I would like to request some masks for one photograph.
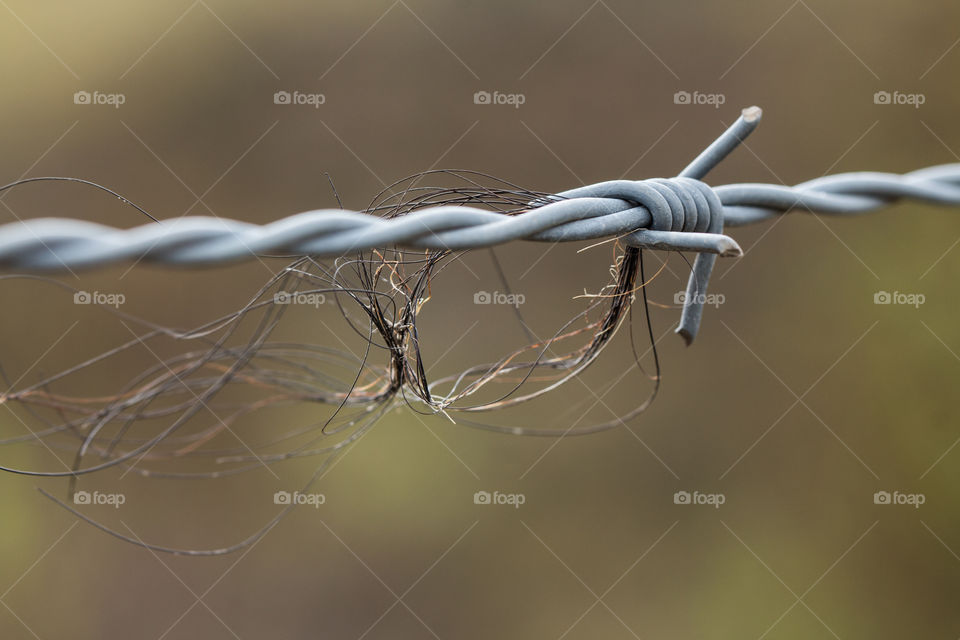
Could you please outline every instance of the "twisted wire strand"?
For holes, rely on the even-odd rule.
[[[76,270],[138,259],[155,264],[197,266],[227,263],[267,253],[284,253],[325,257],[393,245],[414,249],[453,250],[489,247],[515,240],[554,242],[592,240],[635,233],[626,240],[642,240],[644,229],[678,234],[675,241],[656,248],[711,252],[726,256],[740,255],[739,245],[726,236],[702,247],[683,245],[682,235],[708,233],[711,220],[721,213],[724,226],[735,227],[761,222],[794,210],[837,215],[866,213],[905,198],[940,205],[960,206],[960,163],[936,166],[904,174],[858,172],[833,175],[792,186],[750,183],[713,186],[688,178],[610,181],[582,187],[559,195],[552,201],[515,215],[464,206],[437,206],[389,219],[365,213],[335,209],[310,211],[262,225],[215,217],[186,217],[122,229],[76,219],[42,218],[0,225],[0,268],[36,272]]]
[[[0,268],[46,272],[84,269],[137,259],[152,263],[185,266],[198,266],[233,262],[263,254],[285,254],[330,257],[368,249],[396,246],[410,249],[455,250],[489,247],[518,239],[553,242],[601,239],[626,234],[639,229],[681,231],[685,221],[703,220],[704,232],[711,216],[719,214],[718,200],[708,206],[704,193],[712,193],[708,186],[691,179],[623,181],[617,197],[605,196],[559,199],[514,215],[465,206],[428,207],[397,218],[383,218],[365,213],[332,209],[307,212],[262,225],[215,217],[185,217],[123,230],[83,220],[43,218],[0,226]]]
[[[422,208],[399,217],[385,218],[369,213],[337,209],[313,210],[261,225],[217,217],[185,217],[122,229],[76,219],[43,218],[0,225],[0,269],[34,272],[74,271],[134,260],[155,264],[189,267],[224,264],[266,254],[320,257],[339,256],[359,251],[387,247],[428,250],[459,250],[489,247],[516,240],[563,242],[619,237],[626,245],[639,248],[697,252],[678,332],[691,342],[699,325],[703,298],[716,256],[740,256],[743,252],[735,240],[723,233],[724,228],[761,222],[794,210],[837,215],[857,214],[879,209],[903,198],[943,205],[960,205],[960,163],[936,166],[904,174],[862,172],[835,174],[792,186],[752,183],[710,186],[700,180],[754,129],[761,118],[761,109],[752,106],[677,177],[608,181],[581,187],[529,202],[529,207],[517,213],[503,213],[469,206],[447,205]]]

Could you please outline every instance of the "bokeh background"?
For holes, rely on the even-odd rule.
[[[558,439],[498,435],[397,409],[357,442],[319,483],[326,504],[294,511],[249,551],[212,559],[158,555],[107,536],[40,496],[37,486],[64,497],[66,481],[0,475],[0,635],[4,638],[728,638],[896,637],[955,638],[960,634],[959,422],[956,407],[960,344],[956,302],[960,230],[956,210],[905,203],[865,217],[841,220],[800,214],[733,232],[747,255],[719,263],[711,287],[725,302],[707,310],[699,340],[688,349],[669,331],[680,315],[672,298],[685,284],[688,265],[674,255],[649,289],[664,378],[660,397],[643,416],[602,434]],[[827,173],[864,169],[899,172],[959,160],[960,6],[952,2],[786,0],[736,3],[563,0],[556,2],[253,2],[249,1],[85,2],[1,1],[0,183],[37,175],[77,176],[109,185],[160,218],[211,214],[256,222],[337,204],[326,171],[347,208],[363,208],[386,183],[434,167],[479,169],[532,189],[556,191],[611,178],[673,175],[751,103],[764,107],[762,127],[707,181],[795,183]],[[126,534],[169,546],[209,548],[241,540],[278,511],[269,496],[308,477],[318,460],[304,460],[226,480],[147,480],[108,472],[83,479],[82,489],[124,492],[124,507],[89,506],[85,513]],[[121,327],[49,285],[4,281],[0,363],[11,378],[38,379],[129,338]],[[108,269],[61,278],[81,290],[125,293],[125,312],[177,327],[197,325],[246,302],[281,263],[255,263],[202,270]],[[444,272],[424,313],[425,350],[444,374],[464,368],[523,338],[512,314],[472,304],[474,292],[498,287],[489,253],[478,252]],[[573,296],[607,283],[610,249],[516,243],[496,250],[532,328],[558,327],[580,303]],[[572,381],[552,401],[514,413],[512,423],[566,428],[588,407],[599,421],[640,402],[650,383],[624,373],[630,361],[621,341],[581,383]],[[130,226],[144,220],[114,198],[70,185],[25,186],[0,195],[3,221],[56,215]],[[297,341],[332,344],[340,334],[334,310],[294,315],[282,330]],[[49,471],[58,463],[42,446],[0,448],[2,464]],[[155,361],[143,351],[72,391],[119,384]],[[522,507],[473,504],[477,490],[523,494]],[[677,491],[723,494],[723,506],[674,504]],[[878,491],[923,494],[923,506],[874,504]],[[475,104],[477,91],[523,94],[522,106]],[[920,306],[873,304],[879,291],[924,295]],[[277,91],[324,95],[321,106],[274,103]],[[77,91],[123,94],[123,105],[74,103]],[[922,106],[875,103],[877,91],[923,95]],[[9,438],[28,432],[13,413],[0,408],[0,433]],[[722,105],[674,103],[677,91],[721,96]],[[294,408],[283,420],[309,420],[313,407]]]

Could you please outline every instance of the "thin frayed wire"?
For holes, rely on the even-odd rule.
[[[660,388],[660,364],[650,320],[642,248],[697,251],[678,332],[691,341],[699,324],[702,297],[716,256],[740,252],[722,228],[759,221],[793,209],[841,214],[872,210],[904,197],[946,204],[960,204],[960,164],[936,167],[904,175],[866,173],[831,176],[792,187],[773,185],[729,185],[712,188],[699,181],[755,128],[760,110],[748,110],[676,178],[601,183],[554,195],[527,190],[484,174],[467,171],[430,171],[393,184],[375,197],[364,213],[308,221],[311,237],[298,239],[295,226],[284,230],[283,241],[238,249],[218,245],[218,230],[179,236],[164,228],[165,248],[155,255],[127,248],[129,254],[152,259],[169,249],[182,263],[259,253],[266,247],[297,260],[269,281],[244,308],[190,331],[177,331],[140,321],[116,310],[107,310],[146,328],[146,332],[112,350],[33,385],[0,396],[2,402],[20,405],[46,426],[42,431],[1,441],[2,445],[42,440],[45,445],[75,452],[72,466],[66,471],[44,472],[4,467],[0,470],[38,476],[70,478],[70,492],[80,476],[113,467],[146,476],[214,479],[301,457],[326,456],[324,466],[374,425],[379,417],[402,402],[418,413],[446,415],[460,424],[509,433],[560,436],[592,432],[621,425],[647,408]],[[612,282],[586,298],[586,307],[546,339],[538,340],[515,311],[531,342],[495,361],[470,367],[458,374],[431,379],[422,353],[418,317],[431,296],[432,281],[466,248],[491,246],[512,237],[555,241],[615,237]],[[543,397],[587,371],[632,313],[636,293],[640,291],[655,368],[651,395],[632,410],[606,422],[555,430],[488,424],[463,416],[508,408]],[[352,332],[365,342],[364,354],[359,357],[322,346],[269,341],[286,308],[269,294],[331,294]],[[49,388],[116,355],[160,337],[199,345],[142,372],[117,394],[101,398],[75,398],[53,393]],[[273,436],[263,445],[284,450],[259,452],[243,447],[204,447],[248,415],[265,409],[299,403],[330,405],[328,418]],[[269,395],[232,406],[230,415],[200,428],[187,427],[214,398],[236,387],[251,388]],[[50,256],[87,265],[115,259],[116,255],[82,256],[69,229],[48,237],[46,264]],[[144,461],[193,460],[216,464],[216,471],[171,471],[143,467]],[[12,237],[0,226],[0,261],[13,255],[30,256],[30,239]],[[195,555],[223,553],[253,543],[271,524],[238,546],[200,552],[145,545],[153,549]],[[228,344],[244,320],[255,320],[254,334],[241,345]],[[441,175],[457,178],[463,185],[439,188],[419,185],[422,179]],[[356,368],[346,380],[322,372],[320,364]],[[318,260],[330,246],[351,249],[330,265]],[[140,433],[151,420],[165,423],[157,432]],[[640,355],[630,331],[635,366],[643,372]],[[57,423],[39,415],[46,408],[64,419]],[[104,190],[148,214],[106,187],[71,179]],[[506,290],[510,289],[502,269],[494,262]],[[244,231],[256,236],[256,225],[244,225]]]
[[[301,256],[268,281],[243,308],[187,331],[157,325],[108,306],[100,307],[125,323],[141,328],[132,339],[63,371],[0,396],[2,403],[22,406],[45,427],[29,435],[0,440],[0,446],[41,441],[53,450],[74,452],[72,463],[63,471],[42,471],[1,466],[0,470],[32,476],[69,478],[68,498],[80,477],[112,468],[150,478],[222,478],[297,458],[324,457],[320,470],[364,434],[388,411],[402,403],[420,413],[446,415],[465,425],[517,434],[558,436],[588,433],[617,426],[649,405],[649,398],[637,409],[609,422],[560,430],[488,424],[458,415],[510,407],[538,398],[578,376],[593,363],[626,319],[636,292],[639,257],[614,257],[614,281],[587,301],[586,308],[545,340],[536,340],[491,363],[476,365],[456,375],[431,380],[420,345],[418,318],[429,298],[433,280],[460,255],[456,251],[378,250],[327,263]],[[545,196],[474,172],[433,172],[403,180],[373,200],[369,208],[390,219],[439,202],[477,203],[516,216],[530,200]],[[350,328],[365,343],[362,357],[325,346],[271,341],[270,336],[290,306],[277,301],[279,295],[331,295]],[[143,370],[116,393],[105,397],[74,397],[52,390],[115,357],[164,338],[190,347]],[[270,408],[303,403],[323,404],[332,408],[325,420],[270,435],[261,452],[242,447],[207,446],[243,419]],[[286,509],[264,527],[236,545],[211,550],[189,550],[149,544],[108,528],[43,490],[44,495],[111,535],[155,550],[190,555],[218,555],[253,544],[284,516]],[[214,405],[214,399],[236,387],[250,388],[264,397],[234,404]],[[421,179],[440,175],[455,178],[464,185],[442,188],[419,186]],[[210,464],[215,470],[182,471],[154,467],[159,462]],[[75,288],[47,277],[6,275],[0,281],[25,278],[75,292]],[[232,344],[245,320],[255,323],[253,334],[240,344]],[[506,387],[484,401],[477,399],[490,385],[506,382]],[[328,375],[323,365],[355,371],[349,378]],[[196,425],[209,406],[223,417]],[[60,423],[39,414],[45,410],[61,418]],[[542,385],[538,390],[523,392],[526,384]],[[659,361],[653,390],[659,388]]]

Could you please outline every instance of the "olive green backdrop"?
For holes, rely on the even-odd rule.
[[[296,510],[245,554],[195,559],[158,555],[108,537],[41,497],[35,486],[64,497],[65,481],[0,475],[0,635],[4,638],[815,638],[956,638],[960,633],[960,530],[957,383],[960,373],[958,307],[960,211],[904,203],[870,216],[840,220],[800,214],[733,232],[747,255],[720,261],[711,286],[724,303],[707,309],[700,338],[688,349],[669,332],[689,267],[674,255],[650,287],[663,372],[662,395],[642,417],[602,434],[556,440],[492,434],[399,408],[380,421],[318,484],[326,504]],[[555,191],[605,179],[673,175],[751,103],[765,108],[760,130],[707,181],[795,183],[827,173],[865,169],[899,172],[958,160],[960,149],[960,6],[947,1],[597,2],[249,2],[36,2],[0,1],[0,183],[35,175],[74,175],[107,184],[161,218],[214,214],[258,223],[337,202],[323,173],[329,173],[346,208],[363,208],[387,182],[433,167],[479,169],[532,189]],[[304,481],[318,461],[303,460],[227,480],[140,479],[111,472],[86,478],[80,488],[125,494],[123,507],[90,506],[83,512],[128,535],[171,546],[205,548],[236,542],[276,513],[272,492]],[[11,379],[37,380],[130,337],[120,325],[47,285],[10,281],[1,287],[0,362]],[[61,280],[82,290],[124,293],[123,311],[174,326],[193,326],[242,305],[271,274],[264,263],[201,270],[109,269]],[[472,304],[474,292],[502,290],[486,251],[444,271],[423,314],[424,350],[437,363],[433,376],[457,371],[525,339],[510,312]],[[579,308],[573,297],[607,283],[611,249],[514,243],[497,251],[532,329],[547,334]],[[583,414],[602,421],[640,401],[651,385],[627,371],[627,343],[621,339],[588,376],[506,421],[566,429]],[[0,196],[0,220],[61,215],[130,227],[144,220],[112,197],[66,185],[33,185]],[[291,314],[281,335],[303,342],[356,345],[332,309]],[[97,378],[74,381],[74,392],[114,387],[156,361],[140,350]],[[47,470],[60,468],[52,452],[36,446],[0,448],[2,464]],[[8,438],[38,428],[0,407],[0,434]],[[524,495],[520,507],[474,504],[477,491]],[[922,306],[873,304],[881,291],[924,295]],[[880,491],[923,496],[923,505],[874,504]],[[522,95],[522,105],[476,103],[479,91]],[[878,91],[923,96],[923,105],[875,103]],[[674,503],[681,492],[723,496],[721,506]],[[276,104],[274,94],[323,95],[323,104]],[[123,104],[76,104],[77,91],[102,96],[122,94]],[[307,423],[315,409],[303,405],[271,420]],[[675,103],[681,91],[723,105]]]

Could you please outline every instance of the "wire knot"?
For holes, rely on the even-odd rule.
[[[643,208],[649,213],[649,220],[639,228],[664,232],[721,233],[723,226],[723,205],[713,189],[699,180],[685,177],[653,178],[636,181],[622,180],[609,181],[574,190],[577,197],[592,197],[617,198]]]

